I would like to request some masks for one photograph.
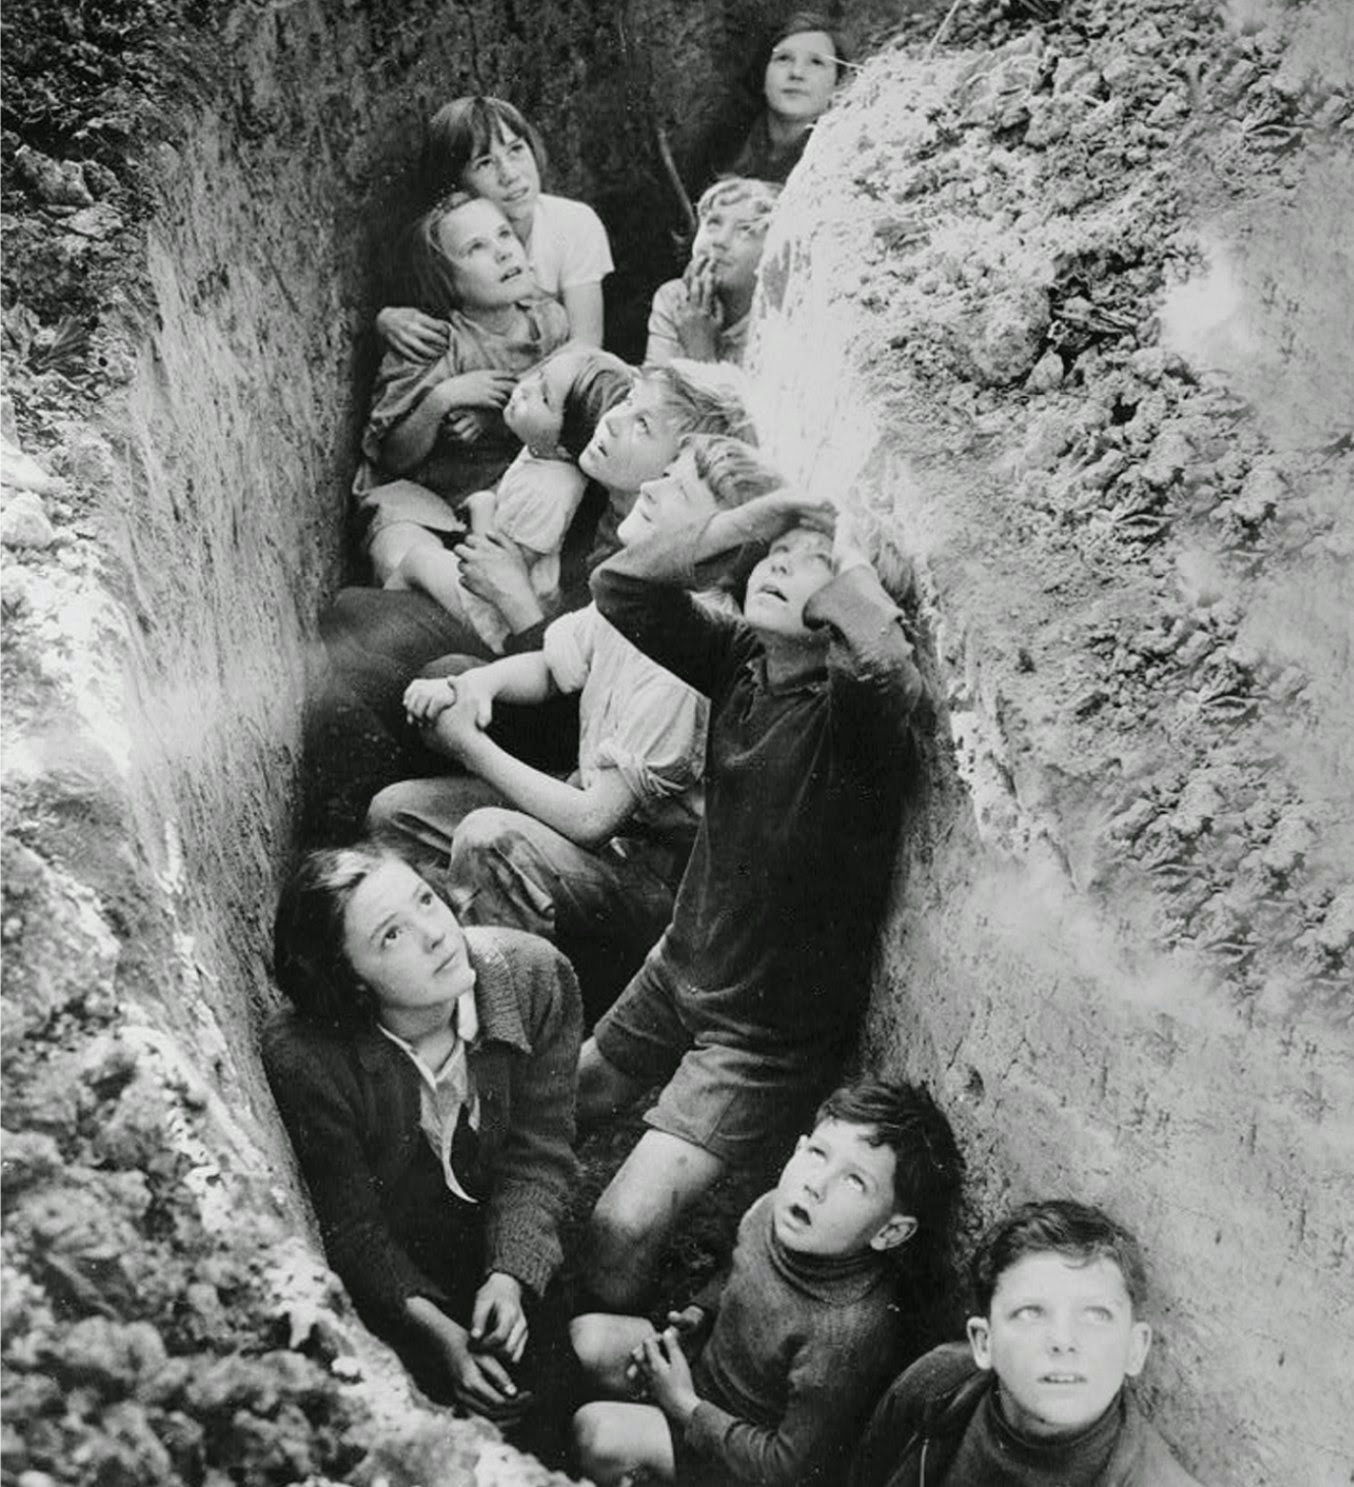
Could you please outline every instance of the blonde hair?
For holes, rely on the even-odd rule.
[[[679,445],[679,455],[691,454],[697,476],[721,508],[732,508],[784,486],[786,482],[782,474],[768,463],[751,444],[740,438],[718,433],[699,433],[686,435]]]
[[[704,221],[709,212],[719,206],[746,205],[749,220],[764,221],[771,215],[782,188],[780,184],[745,177],[729,176],[717,180],[703,192],[697,203],[698,220]]]

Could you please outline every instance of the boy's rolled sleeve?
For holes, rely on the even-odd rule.
[[[592,606],[556,618],[545,628],[542,648],[552,679],[560,691],[567,694],[581,691],[588,678],[596,648],[596,634],[597,610]]]

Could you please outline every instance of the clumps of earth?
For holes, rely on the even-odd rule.
[[[1146,896],[1158,945],[1200,950],[1241,996],[1333,1002],[1354,964],[1354,889],[1348,881],[1349,815],[1317,782],[1334,764],[1333,722],[1341,714],[1337,608],[1303,613],[1301,591],[1337,596],[1351,553],[1339,505],[1354,469],[1350,408],[1320,376],[1319,349],[1278,324],[1265,327],[1273,377],[1315,387],[1305,427],[1258,416],[1232,368],[1208,371],[1211,346],[1200,341],[1227,290],[1226,267],[1197,223],[1260,202],[1259,223],[1273,226],[1305,186],[1348,175],[1354,143],[1354,81],[1291,43],[1300,18],[1262,7],[1091,0],[982,53],[918,59],[915,45],[877,59],[832,121],[833,162],[848,169],[824,215],[870,226],[856,281],[844,296],[865,313],[861,360],[919,483],[941,486],[954,466],[989,464],[986,505],[957,499],[948,524],[980,531],[989,598],[965,598],[989,622],[1005,600],[1015,627],[982,659],[1000,728],[1009,808],[988,818],[989,837],[1019,848],[1032,828],[1018,798],[1028,757],[1068,782],[1064,801],[1036,800],[1073,881],[1108,898]],[[973,669],[952,626],[943,658],[952,677]],[[1292,308],[1276,272],[1260,295],[1281,316]]]

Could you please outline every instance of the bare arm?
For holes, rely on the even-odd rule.
[[[569,321],[571,340],[595,347],[602,346],[604,330],[604,303],[601,282],[592,282],[562,289],[562,302]]]

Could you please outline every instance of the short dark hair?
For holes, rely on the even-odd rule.
[[[563,401],[563,413],[560,429],[560,445],[576,461],[589,443],[602,417],[627,396],[635,380],[635,370],[606,352],[594,351],[583,359]]]
[[[981,1238],[970,1263],[970,1280],[978,1314],[987,1315],[1001,1275],[1029,1254],[1057,1253],[1075,1264],[1089,1264],[1102,1258],[1118,1266],[1135,1312],[1145,1302],[1147,1290],[1145,1266],[1140,1244],[1132,1233],[1100,1209],[1069,1199],[1029,1201],[988,1228]]]
[[[875,1079],[863,1079],[838,1088],[824,1100],[817,1113],[815,1124],[831,1119],[867,1128],[868,1144],[888,1147],[895,1155],[894,1189],[900,1209],[916,1219],[920,1232],[944,1244],[952,1227],[961,1191],[965,1164],[948,1121],[924,1086]]]
[[[841,80],[850,58],[847,40],[839,22],[822,12],[806,9],[792,11],[780,26],[774,29],[767,48],[766,57],[767,61],[777,45],[792,36],[808,32],[819,32],[827,34],[831,39],[836,64],[837,81]]]
[[[461,186],[464,173],[471,163],[491,148],[494,142],[510,134],[523,139],[528,143],[542,179],[547,174],[548,160],[540,135],[515,106],[503,99],[486,95],[467,95],[447,103],[436,112],[428,124],[424,155],[425,182],[429,195],[435,195]]]
[[[304,1017],[352,1031],[375,1022],[378,1004],[374,992],[357,976],[346,953],[344,923],[348,905],[357,888],[380,867],[395,861],[412,868],[397,852],[370,841],[345,848],[320,849],[307,853],[282,889],[274,922],[274,976],[280,988]],[[429,883],[434,892],[446,899],[436,884]]]

